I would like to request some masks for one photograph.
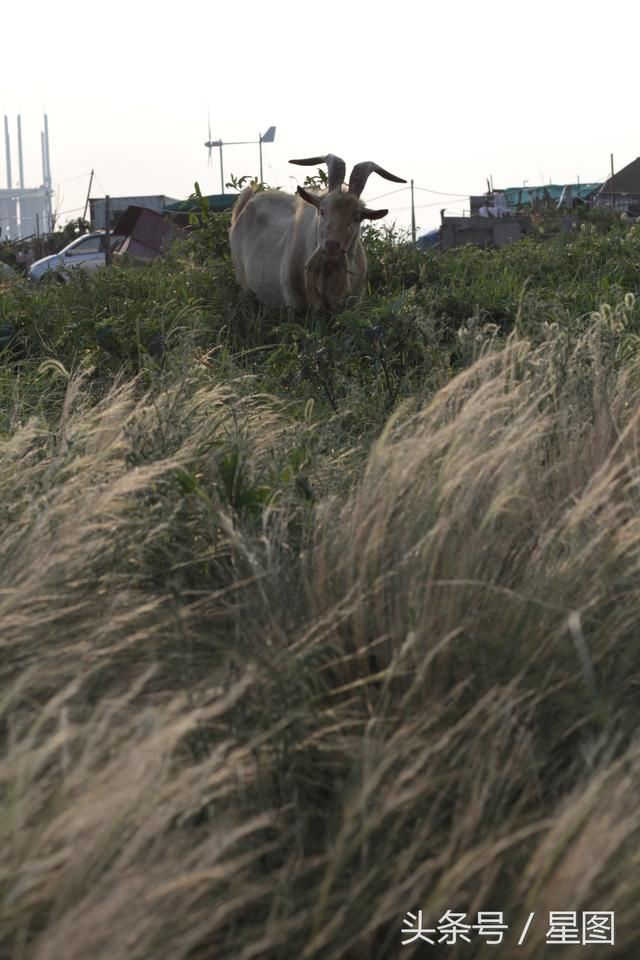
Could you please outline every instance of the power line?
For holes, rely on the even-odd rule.
[[[423,209],[435,207],[442,207],[443,200],[432,203],[419,205],[415,205],[415,209]],[[458,199],[450,200],[447,204],[447,206],[451,206],[466,202],[469,198],[462,196]],[[410,210],[412,206],[408,205],[409,206],[395,207],[389,209],[398,211],[403,210]]]
[[[57,219],[58,218],[63,215],[80,211],[84,210],[84,205],[77,208],[71,208],[66,210],[60,211],[56,211],[55,215]],[[16,218],[10,217],[0,217],[0,222],[9,222],[14,220]],[[33,216],[26,219],[29,220],[33,220]]]
[[[448,201],[448,206],[452,206],[467,202],[469,198],[462,195],[459,199],[455,199]],[[420,208],[437,207],[441,207],[443,201],[439,201],[427,204],[421,205],[420,204]]]
[[[86,172],[85,174],[79,175],[56,183],[56,187],[59,187],[67,183],[76,181],[82,179],[86,179],[90,174]]]
[[[76,212],[80,210],[84,210],[84,205],[82,205],[82,206],[65,210],[59,211],[56,214],[57,217],[59,217],[66,214]]]
[[[107,192],[101,183],[98,177],[97,177],[94,172],[94,178],[96,181],[98,185],[103,192],[106,197],[107,193]]]
[[[464,194],[452,191],[447,192],[416,186],[414,184],[414,189],[442,196],[466,198],[471,194],[468,193]],[[410,189],[408,185],[400,188],[372,198],[367,202],[371,202],[382,199]]]
[[[368,202],[372,202],[394,195],[398,193],[403,192],[410,188],[407,186],[386,193],[369,199]]]
[[[443,210],[443,202],[442,200],[437,203],[423,203],[415,207],[416,210],[426,210],[436,206]],[[401,213],[406,210],[411,210],[411,207],[389,207],[389,213]],[[444,209],[448,210],[451,207],[457,206],[457,204],[466,202],[462,199],[458,200],[453,200],[449,203],[444,203]]]
[[[415,186],[414,189],[419,190],[423,192],[427,192],[443,196],[453,196],[462,198],[466,198],[471,194],[469,193],[464,194],[453,192],[446,192]]]

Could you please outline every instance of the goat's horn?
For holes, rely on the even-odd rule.
[[[309,165],[314,166],[320,164],[326,164],[328,169],[328,191],[340,190],[345,177],[346,169],[345,162],[339,157],[332,154],[322,156],[303,159],[295,159],[288,162],[300,165]]]
[[[406,183],[407,181],[388,172],[372,161],[360,162],[354,166],[350,176],[348,191],[360,198],[370,174],[375,172],[380,176],[388,180],[400,183]]]

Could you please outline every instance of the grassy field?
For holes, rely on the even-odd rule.
[[[228,259],[225,216],[214,216],[162,262],[143,268],[117,266],[63,285],[3,281],[0,290],[0,665],[0,960],[391,960],[398,957],[638,957],[640,884],[640,404],[640,227],[587,225],[571,234],[525,241],[501,251],[418,252],[391,235],[369,231],[370,290],[359,307],[297,325],[239,295]],[[583,912],[615,912],[615,945],[581,945]],[[555,911],[576,911],[579,931],[562,947],[545,943]],[[434,945],[403,931],[406,915],[419,913]],[[502,944],[490,927],[489,911],[503,913]]]

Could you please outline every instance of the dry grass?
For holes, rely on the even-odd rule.
[[[431,948],[436,955],[541,957],[548,910],[615,910],[618,942],[606,956],[636,958],[640,944],[637,928],[640,758],[636,734],[640,657],[638,379],[635,363],[619,366],[606,317],[595,317],[587,333],[573,345],[556,332],[538,348],[514,337],[503,352],[485,355],[420,409],[407,405],[394,414],[349,494],[303,503],[283,468],[303,429],[270,399],[208,384],[203,373],[163,385],[140,399],[135,383],[121,384],[96,406],[88,403],[82,380],[70,380],[64,414],[56,425],[28,421],[3,443],[0,462],[3,528],[0,556],[2,866],[0,870],[0,958],[137,960],[235,958],[351,960],[422,956],[428,945],[400,946],[403,915],[421,908],[432,927],[445,911],[503,910],[510,927],[506,944]],[[332,468],[329,454],[309,466],[311,483]],[[537,916],[526,945],[514,946],[530,910]],[[583,957],[585,946],[564,946],[563,957]]]

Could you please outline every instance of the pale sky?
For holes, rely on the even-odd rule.
[[[415,183],[416,218],[420,233],[438,223],[441,206],[453,213],[468,209],[468,193],[482,193],[490,174],[496,187],[597,180],[608,177],[611,152],[618,170],[640,155],[637,98],[637,46],[640,24],[640,8],[628,2],[488,0],[425,0],[421,3],[302,3],[284,0],[227,4],[146,0],[11,4],[3,2],[0,20],[0,112],[9,116],[13,155],[13,181],[17,184],[16,114],[22,115],[26,187],[42,183],[39,136],[44,110],[49,118],[52,175],[61,222],[82,214],[92,167],[96,173],[91,196],[163,194],[184,199],[198,180],[204,193],[220,193],[219,150],[214,148],[210,168],[207,163],[207,111],[214,140],[254,140],[272,124],[277,127],[275,143],[262,146],[266,182],[293,190],[306,170],[290,166],[287,159],[333,152],[345,158],[348,173],[354,163],[369,159]],[[375,200],[399,187],[372,175],[363,196],[378,207],[387,206],[399,226],[410,224],[409,189]],[[223,151],[225,176],[258,173],[258,146],[226,146]],[[0,130],[0,187],[7,187],[3,124]]]

